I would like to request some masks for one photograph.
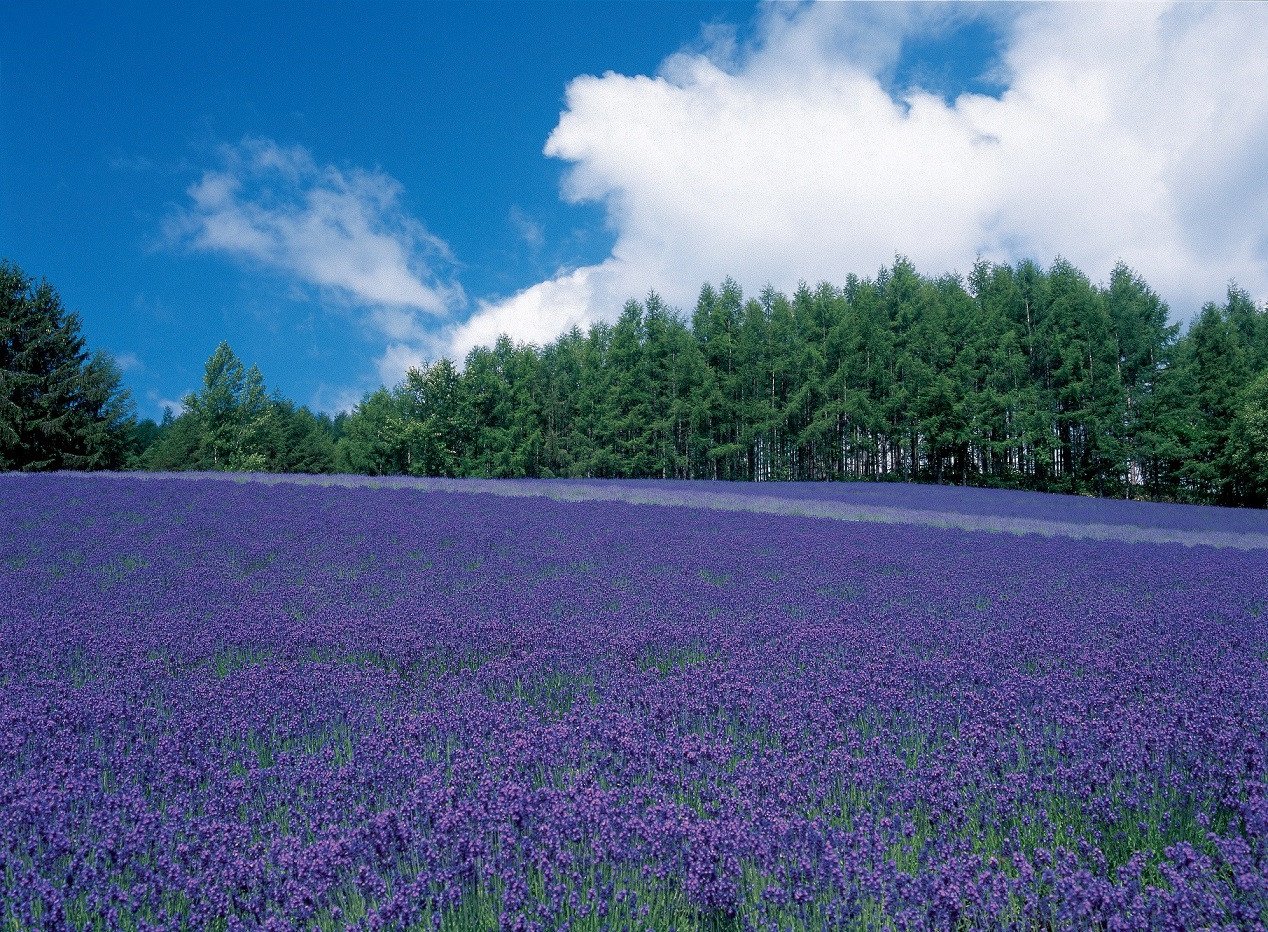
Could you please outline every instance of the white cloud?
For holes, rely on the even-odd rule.
[[[332,416],[351,412],[362,399],[364,392],[355,388],[344,386],[332,386],[325,384],[320,384],[312,396],[309,406],[311,410],[328,414]]]
[[[545,237],[542,226],[531,218],[521,209],[517,206],[512,206],[508,214],[508,220],[525,243],[533,249],[539,249],[544,245]]]
[[[389,386],[393,386],[401,382],[410,369],[425,367],[429,360],[429,354],[424,350],[411,344],[396,342],[388,345],[382,355],[375,360],[376,369],[382,384]]]
[[[937,29],[960,10],[848,5],[768,8],[756,41],[739,51],[725,35],[704,53],[680,53],[665,60],[656,76],[579,76],[567,87],[567,107],[545,145],[545,154],[570,163],[563,194],[568,201],[601,203],[617,239],[611,256],[601,264],[568,270],[505,300],[481,303],[470,319],[450,330],[450,351],[458,355],[502,332],[540,342],[573,324],[616,315],[624,299],[656,289],[673,304],[691,307],[701,283],[732,275],[749,290],[872,273],[901,251],[927,272],[967,271],[977,255],[1000,260],[1066,258],[1101,281],[1119,258],[1129,263],[1171,302],[1176,316],[1187,316],[1235,278],[1262,301],[1268,289],[1268,56],[1251,53],[1268,47],[1268,7],[1254,4],[1023,6],[1004,27],[999,98],[966,94],[951,102],[913,87],[896,101],[886,89],[904,35]]]
[[[612,305],[619,307],[628,297],[645,292],[647,277],[640,277],[637,267],[611,259],[602,264],[559,273],[556,277],[528,288],[509,299],[495,302],[479,301],[476,311],[467,321],[449,330],[445,352],[461,363],[468,351],[477,346],[491,346],[502,333],[512,334],[516,339],[543,344],[576,324],[584,328],[604,316]]]
[[[466,304],[465,296],[452,274],[455,263],[448,246],[403,209],[401,184],[381,171],[347,170],[317,164],[305,149],[284,148],[268,140],[251,140],[222,150],[223,167],[206,172],[188,191],[191,203],[170,217],[166,227],[169,241],[201,251],[221,253],[274,269],[297,283],[318,288],[329,300],[363,309],[365,325],[390,344],[385,355],[400,357],[399,344],[419,345],[425,341],[429,322],[445,318]]]
[[[126,372],[143,370],[144,366],[141,360],[137,354],[133,352],[124,352],[114,357],[115,362],[121,371]]]
[[[167,409],[171,409],[173,416],[178,416],[184,413],[186,409],[183,401],[166,398],[162,396],[153,389],[147,391],[147,397],[158,417],[162,417]]]

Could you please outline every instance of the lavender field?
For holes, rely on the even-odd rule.
[[[1263,518],[1118,502],[1107,518],[1084,500],[894,488],[817,518],[718,500],[764,492],[641,483],[628,489],[668,504],[526,485],[401,487],[56,476],[0,476],[0,929],[674,929],[1263,928],[1268,922],[1268,555]],[[842,487],[780,492],[813,505],[868,495]]]

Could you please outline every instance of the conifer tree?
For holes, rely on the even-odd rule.
[[[1230,452],[1235,468],[1235,483],[1242,503],[1258,507],[1268,506],[1268,371],[1263,371],[1243,392],[1229,432]]]
[[[66,310],[57,291],[46,282],[36,283],[12,263],[0,260],[0,469],[40,470],[117,468],[124,464],[135,419],[130,393],[123,387],[120,369],[105,353],[88,354],[77,314]]]
[[[843,287],[800,285],[791,299],[770,287],[748,301],[734,280],[702,288],[689,324],[655,294],[628,302],[614,322],[573,329],[541,348],[503,338],[469,353],[461,370],[447,358],[409,373],[401,384],[373,392],[336,423],[266,393],[259,369],[245,370],[226,345],[209,359],[204,387],[180,418],[166,418],[144,460],[151,467],[322,469],[433,475],[623,477],[719,479],[892,479],[1008,486],[1089,494],[1243,503],[1262,502],[1263,374],[1268,367],[1268,313],[1233,286],[1223,307],[1211,303],[1183,335],[1168,319],[1168,308],[1132,270],[1120,264],[1103,287],[1062,259],[1045,269],[1030,261],[1011,266],[977,262],[966,282],[953,274],[930,280],[901,256],[872,280],[848,276]]]
[[[1216,304],[1208,303],[1186,336],[1185,373],[1189,394],[1185,400],[1189,437],[1178,472],[1187,498],[1229,505],[1235,503],[1234,463],[1230,446],[1230,430],[1237,411],[1239,394],[1249,381],[1247,363],[1237,328]]]

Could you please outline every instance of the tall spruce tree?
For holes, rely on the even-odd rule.
[[[1166,459],[1166,428],[1159,423],[1159,381],[1169,361],[1179,327],[1168,323],[1168,307],[1149,287],[1124,264],[1119,263],[1112,272],[1106,299],[1118,350],[1118,372],[1123,392],[1123,463],[1128,479],[1126,489],[1129,496],[1134,485],[1161,487],[1161,461]]]
[[[117,469],[125,464],[133,448],[136,423],[135,408],[129,392],[122,387],[122,371],[112,356],[100,349],[91,355],[82,370],[79,397],[79,413],[83,442],[83,453],[68,461],[78,468],[90,470]]]
[[[1237,411],[1239,393],[1249,381],[1247,364],[1236,328],[1216,304],[1208,303],[1186,336],[1186,351],[1181,364],[1187,366],[1186,379],[1189,391],[1186,401],[1189,440],[1178,471],[1185,496],[1192,500],[1231,504],[1235,502],[1234,465],[1230,445],[1230,430]]]
[[[0,260],[0,469],[40,470],[120,468],[126,459],[135,417],[130,393],[123,387],[120,369],[106,353],[87,353],[78,315],[66,310],[57,291],[46,282],[36,282],[11,263]]]

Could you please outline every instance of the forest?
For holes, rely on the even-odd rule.
[[[657,478],[757,481],[886,480],[1007,487],[1105,496],[1263,507],[1268,501],[1268,309],[1231,284],[1223,303],[1207,303],[1182,331],[1159,296],[1124,264],[1100,285],[1069,263],[976,264],[968,276],[928,277],[902,257],[874,277],[748,296],[731,280],[704,286],[689,317],[652,294],[626,303],[616,320],[571,330],[542,347],[501,338],[458,361],[443,358],[363,397],[353,410],[331,418],[268,392],[261,372],[222,343],[207,362],[203,386],[160,422],[137,421],[109,357],[85,353],[77,319],[45,283],[38,286],[11,265],[4,266],[0,402],[0,469],[108,468],[407,474],[435,476]],[[58,352],[29,336],[52,319],[43,334],[70,333],[62,341],[79,362],[61,368],[82,389],[40,389],[41,370]],[[71,426],[48,428],[71,413],[98,429],[95,443]]]

